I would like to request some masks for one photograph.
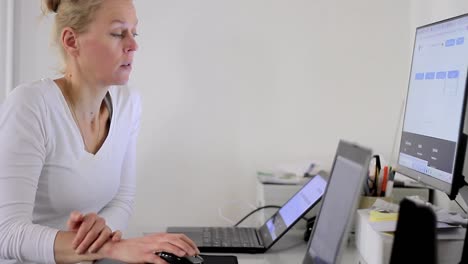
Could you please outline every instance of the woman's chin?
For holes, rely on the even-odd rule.
[[[125,85],[127,84],[129,80],[129,76],[120,76],[119,78],[115,78],[111,83],[113,84],[111,85]]]
[[[115,83],[114,85],[121,86],[127,85],[128,81],[128,80],[124,81],[120,81]]]

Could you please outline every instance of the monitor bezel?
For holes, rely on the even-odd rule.
[[[360,183],[361,186],[364,186],[364,183],[368,176],[368,170],[370,161],[372,154],[372,150],[340,139],[337,150],[334,157],[332,166],[332,170],[329,175],[328,182],[325,192],[322,196],[322,200],[328,199],[326,198],[333,175],[333,171],[338,157],[342,157],[348,160],[356,163],[362,165],[364,169],[361,176]],[[310,264],[314,263],[314,256],[310,253],[310,249],[313,238],[317,225],[314,224],[308,244],[306,253],[302,263],[305,264]],[[353,207],[351,212],[355,212],[358,205],[359,193],[363,193],[360,189],[353,199]],[[350,220],[346,225],[344,232],[344,238],[346,238],[352,223]],[[320,218],[320,213],[323,205],[323,201],[320,206],[320,210],[316,217],[315,223],[318,223]],[[342,239],[341,244],[339,245],[341,253],[344,246],[346,242],[346,239]],[[336,258],[337,263],[339,263],[342,256],[340,253]],[[352,216],[349,217],[352,219]]]
[[[455,157],[452,175],[453,175],[451,183],[446,182],[404,166],[400,164],[400,158],[402,138],[400,138],[398,149],[397,172],[409,177],[425,185],[430,188],[434,188],[444,192],[453,200],[458,193],[458,189],[464,185],[465,181],[462,173],[466,147],[467,136],[464,132],[465,119],[467,106],[468,72],[468,67],[467,70],[467,79],[465,82],[465,88],[463,96],[462,111],[460,118],[460,125],[458,133],[458,141],[455,148]],[[425,25],[416,28],[413,47],[411,64],[410,65],[410,72],[405,102],[405,108],[403,114],[403,121],[401,127],[400,136],[403,134],[407,108],[411,79],[413,75],[413,69],[414,53],[416,46],[416,35],[418,30],[440,24],[460,19],[464,17],[468,18],[468,13],[454,17],[435,22]]]

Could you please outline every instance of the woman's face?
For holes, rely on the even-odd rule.
[[[79,49],[77,59],[79,70],[85,76],[99,85],[121,85],[127,83],[131,72],[134,54],[138,47],[135,39],[136,33],[137,21],[136,12],[132,0],[104,0],[102,4],[95,14],[94,20],[90,24],[86,32],[79,34],[77,39]]]

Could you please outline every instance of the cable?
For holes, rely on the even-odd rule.
[[[257,208],[249,213],[240,220],[233,226],[236,227],[246,219],[253,214],[258,211],[264,209],[270,208],[274,208],[278,209],[282,207],[281,206],[273,205],[268,205],[264,206]],[[302,217],[303,220],[307,221],[309,220],[305,217]]]
[[[270,208],[281,208],[280,206],[272,205],[266,205],[268,206],[264,206],[257,208],[249,213],[240,220],[233,226],[236,227],[251,215],[260,210]]]
[[[394,164],[397,162],[393,159],[397,157],[395,157],[395,153],[397,145],[398,144],[399,146],[399,142],[397,141],[399,138],[400,134],[403,118],[403,114],[405,107],[405,99],[403,99],[401,103],[400,110],[397,123],[393,141],[392,148],[389,161],[391,165],[392,164]]]
[[[242,204],[244,204],[248,206],[252,210],[257,208],[257,207],[250,203],[244,200],[240,199],[233,199],[235,200],[230,200],[229,203],[226,204],[222,207],[218,208],[218,216],[230,223],[230,225],[234,225],[234,224],[236,221],[224,215],[223,208],[234,205],[239,206]],[[246,208],[242,206],[241,208]]]
[[[454,200],[465,214],[466,216],[467,212],[455,198]]]

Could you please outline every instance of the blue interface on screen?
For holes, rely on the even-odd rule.
[[[412,66],[407,99],[406,109],[399,155],[399,165],[403,166],[450,184],[452,183],[456,152],[463,108],[463,95],[465,91],[468,65],[468,15],[460,18],[418,28],[416,32]]]
[[[273,240],[279,235],[297,219],[307,210],[319,199],[323,196],[327,183],[319,174],[313,178],[297,193],[271,218],[267,221],[266,225]]]

